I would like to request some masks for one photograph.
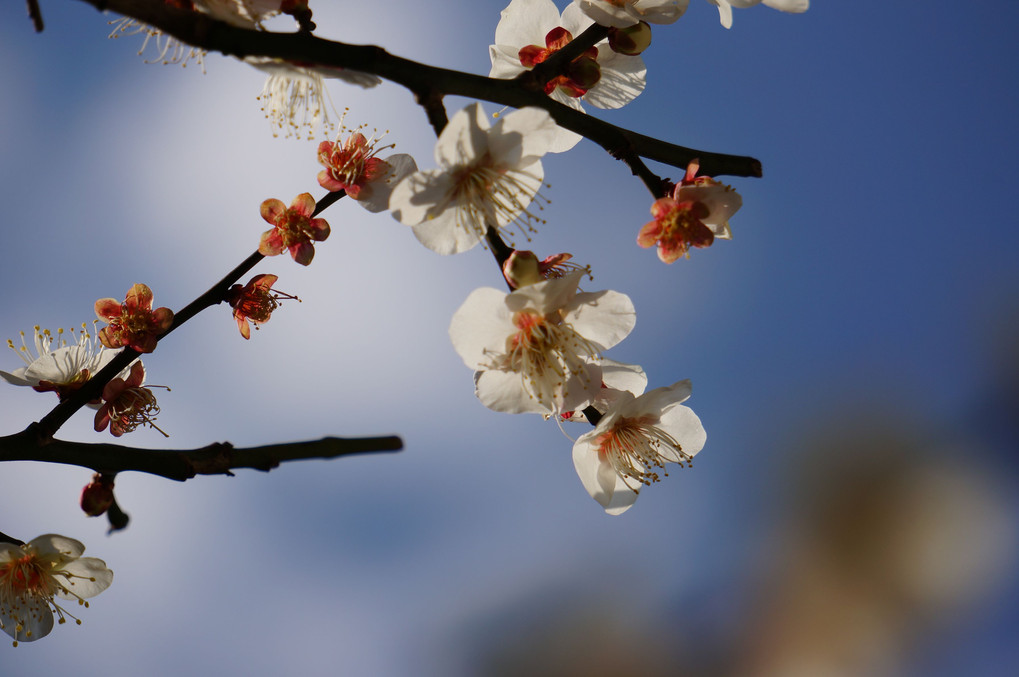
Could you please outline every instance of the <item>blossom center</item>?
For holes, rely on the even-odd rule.
[[[610,430],[598,436],[595,442],[600,459],[608,463],[620,478],[635,491],[642,485],[649,485],[660,480],[659,471],[666,477],[665,462],[673,462],[689,466],[692,461],[692,456],[684,452],[676,439],[655,425],[657,418],[645,417],[623,418],[616,422]]]
[[[557,393],[563,391],[570,376],[586,375],[587,362],[598,355],[597,347],[575,331],[569,323],[563,321],[559,311],[545,315],[529,310],[513,313],[512,322],[518,331],[506,338],[505,354],[498,361],[495,367],[520,373],[524,384],[530,395],[540,401],[549,401]]]
[[[36,555],[27,554],[20,558],[9,562],[5,565],[0,566],[0,585],[5,593],[9,593],[16,596],[31,595],[52,596],[53,592],[45,572],[49,567],[44,568],[43,564]]]
[[[535,232],[532,222],[545,222],[536,215],[527,210],[533,188],[529,179],[533,182],[534,177],[525,171],[506,168],[496,164],[490,154],[487,153],[475,162],[452,173],[453,187],[449,197],[456,205],[456,225],[468,231],[474,230],[483,240],[488,226],[501,226],[515,223],[528,240],[527,232]],[[544,199],[538,193],[535,199]]]
[[[668,242],[684,253],[691,247],[703,248],[712,245],[714,238],[714,232],[700,220],[706,218],[710,212],[707,206],[700,202],[694,201],[677,202],[664,213],[660,219],[661,229],[661,240]]]
[[[365,184],[383,175],[390,168],[387,163],[375,156],[382,150],[393,147],[392,143],[378,148],[378,138],[367,139],[362,133],[354,133],[343,143],[323,142],[319,148],[319,162],[323,165],[331,178],[354,199],[358,199],[358,195]]]
[[[544,91],[549,94],[558,89],[569,97],[580,97],[597,84],[601,77],[600,67],[597,61],[598,53],[597,47],[592,46],[581,55],[572,60],[565,68],[563,73],[551,79],[545,84]],[[521,65],[531,68],[547,60],[550,56],[564,47],[574,38],[565,28],[557,27],[548,32],[545,39],[546,44],[544,48],[538,45],[529,45],[520,49],[518,55]]]
[[[111,429],[122,434],[132,432],[141,425],[147,425],[161,432],[165,436],[169,436],[155,425],[154,421],[160,410],[154,395],[147,387],[132,387],[124,389],[113,401],[109,402],[109,413]]]
[[[276,226],[280,233],[284,247],[287,248],[314,239],[314,230],[311,225],[311,219],[307,216],[292,208],[288,208],[276,221]]]
[[[239,313],[257,323],[266,323],[270,318],[272,313],[280,304],[278,298],[269,289],[259,288],[254,288],[248,293],[243,295],[235,307]]]

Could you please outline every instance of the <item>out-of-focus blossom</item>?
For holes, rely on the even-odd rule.
[[[299,139],[303,132],[311,139],[320,127],[329,135],[335,126],[329,117],[329,112],[333,107],[325,87],[324,79],[335,79],[366,88],[373,87],[381,82],[378,77],[355,70],[294,64],[276,58],[251,56],[244,58],[245,62],[267,73],[268,77],[259,98],[262,103],[262,110],[270,121],[274,135],[283,130],[285,137],[295,136]]]
[[[62,401],[78,389],[117,355],[119,351],[106,349],[98,339],[89,334],[84,323],[80,332],[75,338],[75,329],[70,329],[71,343],[64,336],[64,329],[58,329],[56,337],[47,329],[34,328],[34,354],[25,342],[25,333],[21,332],[21,347],[16,347],[13,341],[8,340],[8,347],[16,351],[26,365],[9,373],[0,370],[0,378],[13,385],[28,386],[39,392],[55,392]]]
[[[720,22],[724,28],[731,28],[732,22],[732,8],[748,8],[762,3],[767,6],[778,10],[790,13],[801,13],[809,10],[809,0],[707,0],[717,7],[719,12]]]
[[[571,41],[594,22],[575,4],[568,5],[561,15],[552,0],[513,0],[502,12],[495,36],[495,44],[489,48],[492,65],[490,78],[512,78],[544,61]],[[641,93],[646,82],[646,68],[641,57],[618,54],[609,48],[607,41],[601,41],[568,64],[564,72],[548,82],[545,90],[553,99],[582,111],[581,100],[600,108],[613,109],[623,106]],[[580,136],[567,130],[560,130],[550,151],[558,152],[570,149],[579,141]]]
[[[330,226],[324,219],[311,217],[317,204],[310,193],[303,193],[295,197],[290,207],[286,207],[283,202],[277,199],[267,199],[261,204],[260,211],[263,218],[275,227],[264,232],[261,238],[258,251],[265,256],[274,256],[288,250],[295,261],[303,265],[309,265],[314,255],[314,246],[311,242],[325,240],[330,234]]]
[[[108,37],[114,39],[141,34],[146,35],[138,52],[139,56],[143,55],[150,44],[155,46],[156,54],[152,59],[146,60],[146,63],[179,64],[185,68],[191,60],[198,64],[204,74],[205,70],[204,58],[206,53],[203,49],[192,47],[157,29],[127,17],[123,17],[109,22],[113,28]]]
[[[637,397],[627,391],[621,391],[612,406],[602,417],[594,429],[578,438],[573,447],[573,457],[576,470],[586,490],[610,514],[620,514],[632,506],[642,488],[660,480],[660,474],[666,477],[665,463],[688,465],[704,445],[707,436],[698,417],[687,407],[680,405],[691,395],[690,381],[680,381],[668,387],[654,389]]]
[[[250,328],[249,321],[254,324],[257,331],[258,325],[269,321],[272,312],[280,305],[280,299],[299,299],[295,296],[272,289],[272,285],[278,280],[278,276],[270,274],[261,274],[254,277],[245,285],[235,284],[227,292],[226,299],[230,305],[234,309],[233,316],[237,323],[241,335],[246,339],[250,339]]]
[[[195,9],[208,14],[214,18],[240,28],[254,29],[261,26],[262,21],[278,14],[280,10],[281,0],[187,0],[193,3]],[[167,0],[172,4],[178,0]]]
[[[101,432],[109,426],[111,434],[116,437],[133,431],[142,425],[146,425],[158,431],[166,437],[170,436],[155,425],[154,421],[160,410],[155,397],[149,388],[143,386],[145,370],[141,362],[135,362],[127,379],[113,378],[104,388],[102,395],[103,403],[95,415],[94,428],[96,432]]]
[[[187,12],[200,12],[240,28],[253,29],[260,27],[263,20],[279,13],[281,0],[165,0],[166,5]],[[204,61],[205,51],[185,44],[155,28],[130,18],[125,17],[111,22],[114,28],[109,37],[114,38],[145,33],[145,39],[138,53],[142,55],[151,42],[155,44],[158,54],[151,62],[160,62],[164,64],[180,64],[184,66],[193,59],[205,72]]]
[[[658,24],[671,24],[680,18],[688,7],[689,0],[574,0],[574,3],[588,16],[599,25],[621,28],[631,26],[641,21]]]
[[[689,247],[709,247],[716,237],[727,239],[732,238],[727,220],[742,206],[742,198],[732,187],[716,181],[709,177],[696,177],[699,162],[695,159],[688,166],[685,178],[676,186],[671,197],[660,198],[652,205],[651,210],[654,220],[644,225],[638,235],[637,244],[646,248],[658,244],[658,257],[665,263],[672,263],[682,256],[688,256]]]
[[[99,331],[99,339],[106,348],[118,348],[126,346],[143,353],[153,352],[157,344],[158,337],[170,327],[173,321],[173,312],[165,307],[152,309],[153,293],[145,284],[137,283],[129,290],[123,304],[112,298],[104,298],[95,302],[95,311],[98,319],[109,323]]]
[[[86,547],[78,541],[54,534],[46,534],[20,546],[9,543],[0,543],[0,628],[13,638],[15,647],[20,642],[31,642],[46,636],[53,628],[55,611],[60,625],[69,617],[79,624],[79,620],[57,603],[56,598],[73,601],[87,608],[86,600],[106,590],[112,582],[113,574],[100,559],[81,556]]]
[[[492,288],[483,288],[473,291],[451,319],[450,334],[454,347],[468,366],[475,370],[476,395],[487,408],[508,413],[559,413],[583,408],[597,396],[602,380],[602,370],[595,358],[603,351],[615,345],[629,334],[635,323],[635,311],[628,296],[612,291],[576,292],[584,272],[578,271],[562,277],[525,286],[508,294]]]
[[[378,147],[379,140],[374,134],[369,138],[356,129],[343,141],[323,141],[318,148],[318,160],[325,168],[318,175],[318,182],[325,189],[331,191],[344,190],[349,197],[355,200],[367,210],[376,213],[388,209],[393,187],[404,178],[418,169],[414,160],[409,154],[392,154],[383,159],[377,157],[378,153],[393,146],[392,144]]]
[[[87,516],[99,516],[105,513],[114,501],[114,479],[113,475],[94,473],[89,483],[82,490],[79,501],[80,506]]]
[[[440,169],[414,172],[394,187],[390,200],[390,208],[397,221],[412,226],[415,235],[425,246],[441,254],[452,254],[469,250],[482,241],[488,227],[509,232],[515,227],[524,235],[533,230],[532,223],[541,220],[527,209],[541,187],[544,174],[540,159],[548,150],[550,141],[558,129],[546,111],[535,108],[524,108],[505,115],[491,128],[480,105],[475,103],[456,113],[439,136],[435,148],[435,158]]]

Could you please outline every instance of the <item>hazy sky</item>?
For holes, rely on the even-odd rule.
[[[762,6],[736,12],[732,30],[722,29],[714,6],[694,0],[679,23],[654,29],[646,92],[621,111],[594,113],[612,122],[683,145],[755,156],[763,161],[764,179],[730,179],[745,203],[731,223],[735,237],[667,267],[633,242],[652,202],[644,186],[592,142],[545,161],[549,220],[529,246],[542,256],[566,250],[595,271],[585,288],[626,292],[638,310],[636,330],[607,356],[644,365],[653,388],[689,377],[709,441],[692,469],[672,473],[620,517],[608,517],[585,492],[573,470],[570,441],[541,418],[490,413],[473,398],[472,376],[447,339],[450,316],[475,287],[502,285],[487,251],[442,258],[419,245],[406,226],[343,201],[324,213],[334,229],[307,270],[280,256],[255,269],[280,275],[279,287],[299,296],[245,343],[225,307],[209,310],[179,330],[146,360],[150,382],[169,385],[159,420],[169,439],[145,429],[122,440],[132,445],[183,448],[227,440],[239,446],[338,435],[400,434],[407,448],[400,454],[292,464],[268,474],[249,471],[179,484],[133,473],[118,477],[118,500],[134,521],[127,531],[106,537],[104,519],[86,519],[75,506],[86,469],[9,463],[0,479],[0,530],[26,540],[51,531],[78,539],[117,573],[113,586],[84,611],[82,627],[61,627],[39,642],[1,650],[4,674],[69,671],[109,675],[247,674],[470,675],[508,617],[543,618],[555,608],[588,604],[681,643],[690,627],[725,627],[737,615],[783,507],[797,442],[831,422],[890,423],[917,430],[940,462],[998,480],[1002,497],[1015,490],[1015,448],[1000,448],[973,419],[1019,337],[1019,235],[1014,210],[1019,8],[1012,3],[815,2],[805,15],[787,15]],[[206,70],[143,63],[139,36],[107,40],[109,18],[78,2],[42,0],[47,30],[36,36],[18,2],[0,8],[0,192],[6,256],[0,268],[0,340],[38,325],[55,329],[93,320],[92,303],[144,281],[160,305],[181,308],[258,246],[261,200],[320,194],[314,141],[274,138],[258,106],[263,74],[219,55],[207,56]],[[383,46],[401,56],[484,75],[502,0],[443,6],[410,2],[340,3],[312,2],[321,37]],[[924,655],[907,655],[891,674],[958,675],[958,666],[987,666],[971,674],[1014,674],[1015,581],[993,580],[997,600],[974,594],[963,622],[936,630]],[[353,125],[365,123],[431,168],[434,136],[409,93],[390,84],[366,91],[331,82],[331,99]],[[3,431],[16,432],[54,406],[53,395],[0,387]],[[61,438],[106,442],[82,411],[59,433]],[[0,367],[12,371],[21,361],[8,352]]]

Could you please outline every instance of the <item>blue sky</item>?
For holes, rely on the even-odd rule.
[[[245,344],[225,309],[212,309],[178,331],[146,362],[151,380],[174,388],[160,398],[168,441],[151,431],[136,431],[128,442],[153,447],[198,447],[218,439],[244,445],[336,435],[401,434],[407,449],[398,455],[293,464],[274,471],[177,483],[131,474],[118,479],[118,499],[134,520],[128,531],[106,538],[104,521],[84,519],[75,504],[87,470],[11,463],[0,478],[0,530],[26,539],[51,531],[80,539],[116,571],[115,584],[84,613],[84,623],[4,654],[12,671],[82,669],[83,655],[100,657],[107,676],[222,671],[251,674],[435,675],[493,673],[533,632],[568,639],[599,619],[580,652],[611,646],[630,659],[633,627],[667,648],[661,665],[706,668],[727,645],[741,674],[769,674],[805,640],[782,603],[760,601],[778,589],[789,609],[804,590],[780,572],[812,571],[807,553],[829,552],[803,534],[824,531],[825,500],[842,495],[864,515],[884,497],[871,479],[855,485],[838,477],[893,478],[889,511],[861,528],[879,543],[870,562],[909,561],[898,579],[876,563],[867,582],[894,580],[912,607],[861,606],[885,642],[861,635],[837,593],[850,575],[835,567],[818,574],[835,603],[818,603],[846,640],[851,661],[828,674],[1013,674],[1017,668],[1014,564],[1016,440],[980,414],[1013,380],[1019,317],[1018,231],[1011,200],[1017,177],[1016,7],[1008,3],[930,3],[904,10],[877,2],[818,2],[804,15],[787,15],[762,6],[738,11],[728,32],[707,2],[695,0],[679,23],[655,29],[646,92],[621,111],[596,112],[607,120],[684,145],[759,157],[764,179],[730,179],[745,201],[731,223],[735,237],[668,267],[633,242],[651,204],[644,186],[591,142],[545,161],[549,219],[531,246],[540,254],[568,251],[594,269],[592,290],[611,288],[630,295],[638,311],[637,329],[608,356],[644,365],[655,388],[689,377],[709,441],[694,466],[648,489],[629,513],[610,518],[586,495],[573,470],[569,443],[551,423],[487,411],[473,397],[471,375],[447,340],[448,320],[474,287],[501,285],[486,251],[443,258],[421,247],[402,224],[342,202],[325,213],[334,230],[306,270],[281,257],[259,265],[304,302],[286,306]],[[36,36],[16,2],[0,8],[0,190],[7,255],[1,269],[0,339],[37,325],[53,328],[91,321],[94,299],[123,294],[135,281],[150,284],[160,305],[180,308],[258,246],[260,201],[319,192],[313,142],[273,138],[258,108],[261,73],[216,55],[207,58],[207,71],[142,63],[135,38],[106,40],[107,19],[82,2],[43,1],[46,31]],[[404,0],[363,5],[313,2],[321,36],[381,45],[402,56],[483,74],[502,2],[479,2],[447,12]],[[351,122],[391,130],[387,138],[430,167],[434,136],[408,92],[388,84],[367,92],[333,83],[330,96]],[[13,433],[49,411],[52,397],[6,386],[0,392],[3,427]],[[745,638],[756,624],[781,630],[769,660]],[[64,438],[103,442],[82,412],[60,432]],[[896,532],[889,514],[918,516]],[[940,598],[920,583],[940,580]]]

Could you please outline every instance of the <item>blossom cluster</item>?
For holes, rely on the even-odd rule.
[[[446,256],[484,246],[494,254],[509,292],[485,286],[471,291],[451,318],[448,337],[473,376],[475,396],[489,410],[513,414],[536,414],[555,421],[564,432],[573,423],[592,426],[572,440],[572,460],[582,486],[608,514],[618,515],[632,507],[643,489],[668,476],[668,467],[689,467],[707,440],[700,418],[686,404],[692,389],[689,379],[649,390],[644,368],[605,356],[636,328],[636,310],[628,295],[613,290],[587,291],[580,285],[592,272],[564,253],[542,257],[516,247],[515,239],[532,240],[544,220],[545,156],[570,150],[582,139],[571,124],[585,108],[617,109],[634,101],[645,90],[648,68],[641,54],[652,45],[652,25],[673,24],[687,12],[690,0],[573,0],[561,12],[553,0],[512,0],[502,11],[489,52],[491,79],[516,79],[539,104],[496,115],[494,124],[479,103],[468,104],[445,122],[445,114],[428,116],[438,130],[433,169],[421,169],[409,154],[383,152],[394,147],[363,127],[341,128],[338,136],[317,144],[318,183],[334,200],[346,196],[373,214],[386,211],[428,249]],[[102,297],[92,308],[103,328],[51,332],[36,326],[30,338],[7,342],[25,365],[0,376],[7,383],[56,394],[60,402],[97,392],[85,405],[95,409],[93,430],[119,437],[143,427],[155,428],[160,409],[138,354],[149,354],[176,324],[172,310],[154,306],[153,290],[141,283],[133,285],[122,300]],[[39,639],[70,618],[80,623],[58,600],[82,604],[111,586],[113,575],[102,560],[85,556],[83,543],[49,533],[27,543],[0,541],[0,627],[17,644]],[[732,235],[729,221],[742,206],[742,197],[731,187],[700,173],[701,160],[693,159],[678,182],[644,180],[653,194],[652,219],[637,230],[636,245],[656,249],[660,261],[671,264]],[[275,135],[312,137],[319,129],[332,133],[334,108],[324,81],[332,79],[369,89],[382,81],[376,75],[338,67],[248,55],[242,61],[268,75],[258,99]],[[261,202],[258,213],[271,227],[261,234],[255,258],[286,254],[307,267],[332,228],[319,214],[326,205],[305,191],[287,204],[273,197]],[[164,0],[174,12],[201,14],[236,28],[261,31],[264,22],[282,13],[294,17],[303,32],[312,30],[311,11],[303,0]],[[225,301],[244,340],[268,320],[282,302],[299,298],[273,288],[279,276],[262,272],[243,284],[223,283],[212,303]],[[110,37],[144,34],[140,54],[154,44],[156,62],[205,65],[205,52],[130,18],[116,20]],[[81,492],[80,505],[88,516],[113,513],[115,472],[97,472]],[[760,5],[797,14],[809,9],[809,0],[706,0],[718,10],[721,26],[731,28],[734,10]]]

